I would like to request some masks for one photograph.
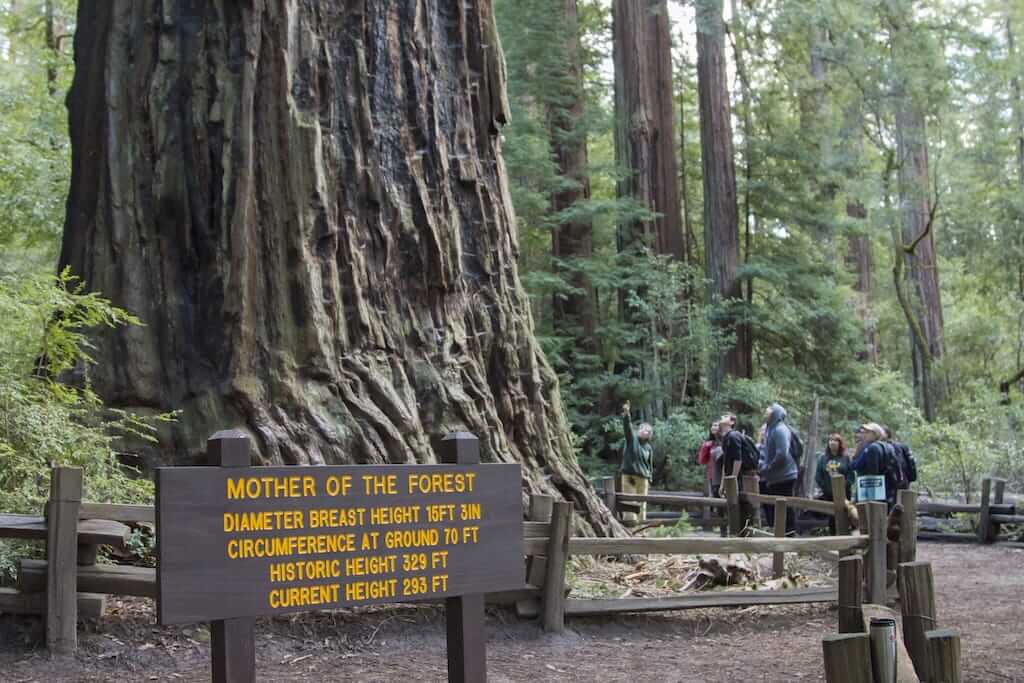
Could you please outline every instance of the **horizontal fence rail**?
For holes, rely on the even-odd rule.
[[[837,536],[833,537],[786,538],[769,537],[755,538],[730,537],[726,538],[696,537],[661,538],[571,538],[569,544],[569,554],[574,555],[666,554],[708,555],[719,554],[769,554],[777,552],[811,553],[833,551],[846,551],[867,548],[869,539],[865,536]]]

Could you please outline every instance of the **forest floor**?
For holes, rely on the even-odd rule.
[[[508,612],[496,611],[488,615],[488,668],[490,681],[768,681],[822,681],[821,636],[836,629],[835,607],[820,605],[698,610],[663,614],[569,620],[565,634],[547,636],[533,622],[521,621]],[[446,675],[443,610],[427,606],[400,606],[258,621],[256,650],[259,681],[442,681]],[[99,623],[80,630],[80,651],[72,660],[50,660],[39,644],[40,621],[0,617],[0,678],[6,683],[38,681],[209,681],[209,634],[205,627],[156,628],[151,600],[109,600],[108,615]],[[1024,681],[1024,651],[1019,642],[1024,613],[1024,550],[995,546],[923,544],[919,544],[919,559],[933,562],[940,627],[957,627],[962,633],[964,681]]]

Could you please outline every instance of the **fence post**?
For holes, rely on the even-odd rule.
[[[924,681],[929,681],[929,658],[925,633],[936,628],[936,611],[932,568],[929,562],[910,562],[899,565],[899,590],[901,598],[901,609],[903,617],[903,634],[907,649],[919,678]]]
[[[77,558],[78,552],[77,533],[78,517],[82,494],[83,475],[81,469],[76,467],[56,467],[51,470],[50,495],[47,505],[47,590],[46,633],[47,647],[52,655],[71,655],[77,650]]]
[[[838,535],[848,535],[850,532],[849,515],[846,506],[847,502],[846,491],[846,478],[840,474],[832,474],[830,478],[832,496],[834,508],[834,514],[836,533]]]
[[[777,498],[775,502],[774,511],[774,533],[777,538],[785,538],[786,532],[787,502],[785,498]],[[773,555],[773,575],[775,579],[783,577],[784,572],[784,552],[775,552]]]
[[[748,493],[759,493],[759,477],[755,474],[753,475],[746,475],[742,477],[742,483],[741,490]],[[763,526],[762,506],[758,505],[750,504],[750,525],[758,527]]]
[[[825,675],[827,683],[873,683],[868,634],[859,633],[857,634],[830,634],[825,636],[822,642],[823,648]]]
[[[961,652],[959,631],[953,629],[938,629],[925,632],[929,658],[930,676],[927,683],[961,683]]]
[[[727,507],[727,511],[728,531],[730,536],[739,536],[743,528],[743,518],[739,496],[739,484],[738,480],[735,476],[723,477],[723,484]]]
[[[993,542],[990,503],[992,481],[989,477],[982,480],[982,488],[978,532],[978,539],[980,543],[989,543]]]
[[[552,496],[537,494],[530,495],[529,512],[530,520],[536,522],[544,522],[550,525],[554,500]],[[527,566],[526,583],[540,587],[542,586],[546,569],[546,555],[533,555],[528,557]]]
[[[602,477],[602,498],[613,519],[617,519],[616,506],[616,477]]]
[[[862,517],[866,518],[869,537],[869,547],[867,563],[868,598],[871,603],[881,605],[887,604],[886,582],[887,578],[886,567],[887,542],[886,533],[886,523],[887,517],[886,506],[885,502],[868,502],[862,504],[864,513]]]
[[[839,569],[838,588],[838,627],[840,633],[863,633],[863,617],[861,607],[863,603],[863,560],[861,556],[855,554],[840,558],[838,565]]]
[[[449,681],[459,683],[486,681],[486,644],[484,627],[485,613],[485,595],[481,593],[445,598],[447,660]],[[468,432],[452,432],[443,437],[439,451],[439,460],[445,464],[474,465],[480,463],[480,449],[478,437]]]
[[[564,628],[564,605],[565,595],[564,586],[571,524],[572,502],[556,501],[552,512],[550,533],[547,550],[547,562],[543,590],[543,622],[545,632],[562,632]]]
[[[993,504],[1001,506],[1004,502],[1004,496],[1006,481],[1005,479],[993,479],[994,484],[993,499]],[[1000,533],[1000,524],[997,522],[991,522],[990,518],[990,531],[992,542],[997,541]]]
[[[212,672],[211,680],[215,683],[255,682],[255,639],[253,618],[235,618],[215,621],[210,623]],[[249,438],[241,430],[227,430],[217,432],[208,439],[206,448],[207,464],[211,466],[234,468],[243,468],[251,465]]]
[[[912,562],[916,560],[917,530],[917,504],[918,492],[901,489],[898,493],[898,503],[903,507],[903,516],[900,534],[899,548],[899,563]]]

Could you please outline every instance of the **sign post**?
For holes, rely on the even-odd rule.
[[[157,611],[160,625],[210,622],[214,682],[252,681],[255,677],[254,617],[359,605],[445,599],[447,618],[449,678],[453,681],[485,681],[484,592],[519,589],[523,583],[521,472],[519,464],[479,464],[479,441],[470,433],[449,434],[441,444],[441,464],[286,467],[249,467],[249,441],[242,432],[217,432],[208,443],[209,466],[157,469]]]
[[[486,664],[484,631],[485,597],[483,592],[476,594],[447,598],[445,603],[448,671],[449,682],[457,683],[472,683],[486,681]],[[479,463],[479,439],[474,435],[463,431],[447,435],[441,443],[440,462],[447,464],[474,465]]]
[[[244,683],[255,680],[255,655],[254,618],[221,619],[212,621],[210,625],[211,661],[212,668],[211,679],[213,683]],[[233,468],[248,467],[251,463],[248,437],[238,429],[216,432],[207,442],[207,464],[213,466]]]

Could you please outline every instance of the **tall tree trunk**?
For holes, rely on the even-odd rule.
[[[875,266],[872,242],[869,233],[849,234],[847,242],[847,266],[855,275],[856,311],[864,332],[864,345],[857,355],[859,361],[878,365],[880,358],[880,341],[873,301],[873,282]],[[861,174],[864,141],[863,128],[863,102],[857,101],[848,105],[845,109],[840,137],[841,153],[846,160],[845,180],[850,181]],[[846,217],[866,227],[867,209],[858,197],[847,194]]]
[[[433,446],[445,432],[462,429],[479,434],[485,461],[520,461],[525,491],[559,493],[573,500],[596,532],[621,530],[593,494],[575,459],[555,377],[533,337],[533,324],[516,269],[517,239],[497,132],[506,119],[504,65],[489,0],[271,3],[228,0],[113,0],[79,3],[75,45],[76,73],[69,99],[73,172],[60,262],[147,324],[111,333],[100,344],[93,385],[112,405],[146,411],[183,410],[160,445],[180,459],[197,451],[212,431],[236,424],[248,430],[264,463],[405,463],[434,461]]]
[[[1013,114],[1018,180],[1020,187],[1024,192],[1024,95],[1021,84],[1020,72],[1024,64],[1019,60],[1013,27],[1014,21],[1014,11],[1012,6],[1008,4],[1006,12],[1006,33],[1011,79],[1010,78],[1012,92],[1011,99]],[[1016,252],[1015,256],[1018,296],[1024,298],[1024,217],[1018,216],[1015,242]]]
[[[45,0],[44,5],[45,39],[45,44],[49,51],[47,56],[46,77],[48,94],[52,96],[56,94],[57,90],[57,70],[56,66],[57,50],[57,45],[55,21],[53,0]]]
[[[618,196],[632,198],[658,215],[649,222],[636,221],[624,227],[624,242],[629,245],[643,237],[656,252],[682,260],[684,256],[682,217],[678,185],[678,164],[675,153],[672,65],[667,0],[613,0],[613,46],[615,75],[616,157],[619,165],[631,173],[618,184]]]
[[[579,51],[577,0],[560,0],[564,21],[566,82],[572,84],[572,91],[560,93],[562,101],[550,107],[548,112],[551,144],[559,175],[572,182],[553,195],[551,206],[553,212],[562,212],[590,198],[586,131],[583,126],[585,110],[582,69]],[[592,224],[591,218],[577,216],[557,226],[552,234],[552,253],[555,258],[567,263],[561,269],[566,280],[574,289],[573,293],[556,295],[554,302],[554,320],[556,328],[564,334],[577,338],[577,348],[592,354],[595,350],[595,311],[594,288],[584,270],[570,262],[574,259],[587,259],[593,255]]]
[[[920,49],[913,37],[912,3],[908,1],[897,8],[898,14],[890,18],[893,29],[892,39],[896,76],[895,113],[896,160],[901,211],[903,215],[901,235],[903,253],[896,255],[905,259],[907,281],[910,285],[909,309],[914,319],[910,324],[913,360],[915,387],[920,404],[927,420],[934,420],[945,395],[945,381],[935,375],[935,364],[944,356],[944,328],[934,238],[934,214],[931,196],[927,130],[924,106],[908,83],[911,77],[908,67],[914,50]]]
[[[709,281],[709,299],[712,304],[720,304],[728,299],[741,299],[742,293],[737,274],[739,247],[736,183],[729,97],[727,87],[721,0],[697,0],[698,89],[700,106],[702,159],[704,192],[705,255],[706,274]],[[711,387],[714,392],[719,389],[725,374],[734,377],[751,377],[751,372],[743,344],[737,343],[717,360],[711,374]],[[722,320],[723,326],[737,334],[738,343],[743,341],[734,319]]]
[[[1006,18],[1006,32],[1011,78],[1013,117],[1014,121],[1018,177],[1019,182],[1024,188],[1024,94],[1022,90],[1020,75],[1020,70],[1013,27],[1013,15],[1012,8],[1008,7]]]
[[[684,261],[689,265],[695,265],[695,237],[693,229],[691,212],[693,205],[689,191],[687,160],[686,112],[685,91],[686,84],[685,75],[690,69],[690,62],[683,55],[677,76],[679,81],[678,103],[679,109],[679,172],[683,225]]]
[[[753,250],[753,235],[755,218],[751,202],[751,189],[753,185],[754,168],[753,151],[753,123],[751,110],[753,101],[749,76],[744,57],[746,33],[741,17],[740,9],[736,0],[732,0],[731,7],[733,28],[732,33],[735,65],[741,92],[740,102],[742,110],[743,152],[743,239],[742,262],[746,266],[750,261]],[[737,345],[744,355],[743,364],[748,370],[748,377],[752,375],[753,361],[753,329],[748,323],[736,325]],[[749,278],[741,286],[747,307],[752,307],[754,294],[754,278]]]

